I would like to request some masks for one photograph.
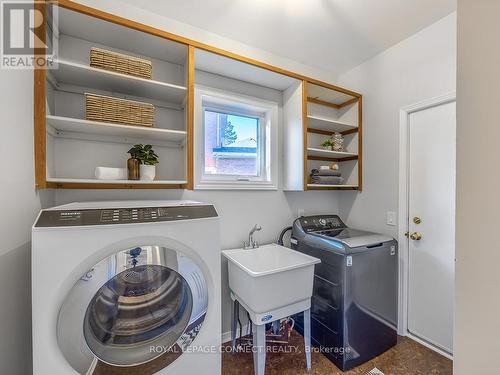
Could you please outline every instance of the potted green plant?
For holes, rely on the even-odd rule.
[[[321,144],[321,145],[324,149],[331,150],[333,151],[336,143],[334,139],[330,137],[330,138],[325,139]]]
[[[156,166],[159,162],[159,158],[150,144],[143,145],[141,144],[136,144],[127,152],[131,154],[131,156],[139,160],[140,166],[140,180],[154,180],[156,173]]]

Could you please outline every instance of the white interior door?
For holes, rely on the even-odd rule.
[[[409,232],[408,329],[410,333],[451,354],[453,349],[454,291],[455,235],[456,128],[455,101],[418,111],[410,114],[409,129],[409,186],[408,205],[409,221],[408,226]]]

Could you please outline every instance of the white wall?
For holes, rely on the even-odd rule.
[[[456,13],[453,13],[425,29],[339,77],[339,84],[359,92],[363,94],[363,191],[360,195],[352,192],[341,192],[340,205],[342,217],[352,226],[384,233],[397,238],[398,228],[386,225],[386,211],[398,211],[398,162],[399,112],[400,108],[427,99],[455,91],[456,79]]]
[[[30,247],[31,227],[41,206],[52,205],[53,192],[37,194],[34,188],[33,113],[33,72],[28,70],[22,71],[12,71],[0,70],[0,122],[2,126],[2,134],[0,138],[0,148],[3,160],[0,169],[0,184],[1,188],[0,201],[0,346],[0,374],[29,374],[31,370],[31,289]]]
[[[500,85],[500,51],[498,40],[500,33],[500,2],[496,0],[458,0],[458,67],[457,108],[457,187],[456,292],[454,358],[454,375],[479,374],[499,374],[498,355],[500,351],[500,300],[499,296],[500,284],[499,274],[500,256],[500,246],[498,241],[500,202],[498,193],[500,150],[498,143],[500,138],[499,113],[500,94],[497,89]]]

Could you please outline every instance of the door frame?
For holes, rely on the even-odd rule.
[[[408,313],[409,261],[409,246],[408,239],[404,233],[408,231],[409,211],[408,207],[409,201],[408,196],[409,190],[408,185],[409,181],[409,136],[410,114],[456,101],[456,92],[451,92],[440,96],[432,98],[404,107],[400,108],[399,145],[399,190],[398,225],[399,261],[399,280],[398,325],[398,334],[402,336],[408,336],[413,339],[446,357],[452,359],[450,354],[431,345],[412,335],[408,330]]]

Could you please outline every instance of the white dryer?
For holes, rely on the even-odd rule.
[[[186,201],[119,201],[105,202],[74,203],[41,211],[33,227],[32,248],[33,375],[66,375],[70,374],[191,375],[203,370],[204,374],[217,375],[221,373],[221,359],[219,349],[221,342],[220,255],[219,222],[217,212],[212,205]]]

